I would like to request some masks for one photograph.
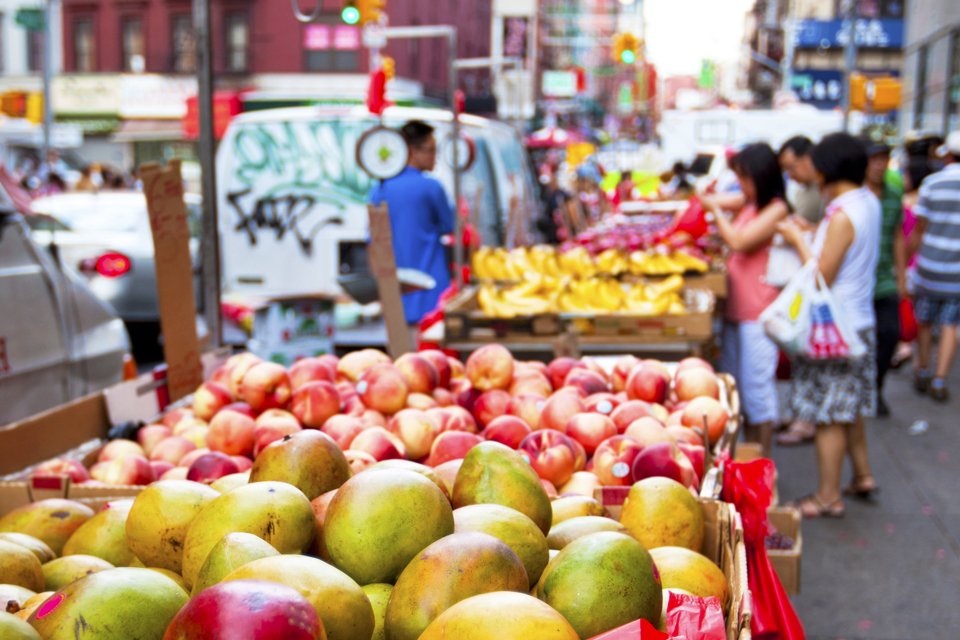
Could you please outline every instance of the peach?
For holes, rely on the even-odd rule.
[[[227,386],[229,390],[234,397],[239,397],[239,392],[240,384],[247,371],[255,365],[261,363],[262,359],[252,353],[244,352],[230,357],[224,365],[228,372],[228,382]]]
[[[665,426],[654,418],[648,416],[637,419],[629,425],[624,434],[632,437],[638,440],[642,445],[647,446],[657,443],[673,443],[674,441],[671,435],[666,430]]]
[[[41,464],[34,470],[33,475],[38,476],[57,475],[68,476],[73,483],[80,483],[90,480],[90,475],[88,471],[80,461],[67,458],[55,458]]]
[[[508,410],[508,414],[518,417],[525,422],[530,428],[534,430],[539,428],[541,419],[541,413],[546,402],[545,397],[537,395],[525,394],[512,397]]]
[[[357,434],[351,442],[349,449],[366,452],[377,461],[392,459],[402,459],[406,457],[405,446],[399,438],[382,427],[372,427]]]
[[[475,351],[469,356],[466,365],[465,372],[473,387],[481,391],[488,391],[496,389],[504,390],[508,389],[513,379],[514,361],[513,357],[507,348],[496,343],[486,345]]]
[[[184,456],[177,465],[179,467],[189,467],[196,459],[205,454],[210,452],[210,448],[202,447],[194,450]]]
[[[156,478],[149,461],[144,456],[136,454],[129,454],[119,458],[115,458],[96,465],[91,470],[91,477],[95,480],[111,485],[144,485],[152,483]]]
[[[146,457],[143,448],[137,443],[130,440],[120,439],[109,441],[102,449],[97,458],[98,462],[106,462],[132,455],[138,455]]]
[[[704,368],[714,374],[715,371],[712,365],[704,359],[696,357],[687,357],[680,361],[676,369],[676,374],[678,375],[683,371],[692,368]]]
[[[352,474],[355,475],[374,465],[378,462],[372,455],[364,451],[358,451],[348,449],[344,451],[344,455],[350,465]]]
[[[206,445],[207,436],[209,433],[209,427],[203,426],[194,426],[180,432],[177,436],[184,438],[188,440],[198,447],[205,447]]]
[[[481,429],[485,428],[493,419],[506,414],[511,401],[511,395],[505,391],[499,390],[492,390],[483,393],[479,396],[474,404],[472,413],[477,423]]]
[[[411,392],[429,394],[438,386],[439,378],[437,370],[430,361],[415,353],[408,353],[403,355],[395,361],[394,365],[403,378]]]
[[[245,456],[234,455],[229,457],[236,465],[238,469],[238,473],[243,473],[252,468],[253,464],[253,460]]]
[[[253,453],[255,455],[269,444],[287,435],[298,432],[302,429],[299,422],[293,414],[287,411],[276,409],[271,409],[258,416],[255,422],[254,435],[255,444]]]
[[[172,436],[157,444],[150,457],[151,460],[160,461],[166,461],[176,466],[185,455],[198,448],[194,442],[182,436]]]
[[[433,391],[432,396],[438,406],[444,407],[453,405],[455,401],[452,393],[446,388],[439,387]]]
[[[319,429],[331,417],[339,413],[341,408],[341,400],[336,388],[333,384],[327,381],[308,382],[297,388],[293,394],[290,406],[291,412],[304,427]]]
[[[343,400],[340,413],[357,417],[361,417],[367,408],[357,395],[356,396]]]
[[[229,389],[230,370],[225,363],[216,368],[210,378],[210,381],[215,382]]]
[[[450,431],[460,431],[472,433],[476,433],[478,429],[476,421],[472,415],[465,409],[459,406],[452,406],[443,408],[431,409],[426,412],[435,418],[440,426],[441,432]]]
[[[626,382],[630,373],[637,364],[641,361],[633,355],[625,355],[618,359],[614,366],[611,376],[611,383],[613,390],[619,392],[626,390]]]
[[[285,367],[273,362],[261,362],[249,368],[241,380],[238,389],[237,397],[248,404],[256,414],[271,408],[284,408],[289,404],[291,397],[291,384],[289,375]]]
[[[467,386],[453,391],[455,397],[456,405],[463,408],[472,414],[474,406],[477,400],[483,392],[470,386]],[[461,387],[461,384],[457,383],[453,387]],[[465,385],[469,385],[468,381],[464,380]]]
[[[358,382],[366,371],[375,365],[380,364],[391,364],[391,358],[381,351],[374,349],[364,349],[349,353],[339,360],[337,367],[337,371],[340,377],[351,382]]]
[[[426,464],[430,466],[435,467],[449,461],[464,458],[469,450],[484,441],[479,435],[462,431],[447,431],[440,434],[434,441]]]
[[[211,421],[207,438],[207,444],[210,449],[230,455],[251,455],[255,444],[254,433],[256,425],[254,419],[242,413],[225,409],[219,412]]]
[[[364,409],[359,416],[364,425],[365,429],[374,426],[386,427],[387,423],[386,417],[381,413],[373,409]]]
[[[240,472],[237,466],[230,456],[223,453],[214,451],[199,457],[189,467],[187,473],[187,479],[196,482],[209,483],[224,476]]]
[[[187,480],[188,467],[177,466],[165,472],[159,479],[162,480]]]
[[[632,468],[634,483],[649,477],[660,476],[670,478],[688,487],[693,486],[696,474],[691,462],[674,443],[657,443],[644,448],[634,460]]]
[[[593,394],[584,399],[584,411],[588,413],[593,412],[606,416],[610,416],[619,405],[620,401],[615,395],[607,392],[602,392]]]
[[[680,442],[676,445],[688,459],[693,467],[698,478],[703,478],[705,470],[706,451],[704,447],[700,445],[692,444],[685,442]]]
[[[172,430],[181,419],[189,416],[193,416],[193,412],[192,409],[182,408],[182,407],[171,410],[162,417],[161,422],[164,425],[168,427]]]
[[[433,442],[442,430],[439,423],[431,416],[424,411],[413,409],[404,409],[392,417],[388,423],[387,429],[399,438],[403,443],[407,457],[414,460],[422,458],[430,453]]]
[[[228,409],[234,411],[245,414],[252,418],[256,418],[257,415],[247,402],[242,402],[238,401],[224,407],[224,409]]]
[[[547,399],[543,406],[540,417],[540,427],[560,431],[564,430],[569,419],[573,416],[584,411],[583,401],[577,392],[571,389],[562,389]]]
[[[575,368],[586,368],[585,364],[569,357],[558,357],[551,361],[546,367],[545,373],[554,389],[560,389],[563,385],[570,371]]]
[[[547,495],[550,500],[556,499],[559,495],[556,487],[550,481],[541,478],[540,481]]]
[[[573,443],[569,437],[559,431],[551,429],[541,429],[530,434],[521,442],[518,450],[523,457],[527,459],[533,468],[541,478],[549,480],[556,486],[561,486],[566,483],[577,469],[576,451]]]
[[[514,396],[527,394],[547,397],[553,393],[553,388],[545,374],[532,370],[528,370],[515,375],[509,389],[509,395]]]
[[[481,435],[484,439],[499,442],[513,449],[517,448],[526,436],[530,434],[532,430],[530,426],[523,420],[513,415],[504,415],[498,417],[491,421]]]
[[[308,357],[299,360],[290,367],[289,372],[291,388],[294,392],[300,387],[309,382],[322,381],[332,383],[336,383],[336,365],[329,362],[318,357]]]
[[[347,449],[354,438],[367,427],[359,417],[343,415],[332,416],[324,425],[321,429],[321,431],[331,437],[338,445],[343,450]]]
[[[564,387],[573,387],[580,390],[586,396],[609,391],[609,386],[605,378],[599,374],[588,369],[575,368],[570,371],[564,381]]]
[[[400,372],[392,364],[375,364],[365,371],[357,385],[357,391],[364,405],[369,408],[374,409],[385,415],[393,415],[405,407],[409,389]]]
[[[641,361],[641,363],[648,367],[652,368],[657,371],[669,382],[672,378],[670,370],[663,362],[653,359],[646,359]]]
[[[662,403],[666,400],[669,387],[669,377],[664,377],[660,371],[644,362],[634,367],[627,380],[625,389],[629,398],[633,400],[641,400],[651,403]]]
[[[348,381],[340,381],[334,384],[343,404],[354,399],[359,400],[359,395],[356,390],[356,386],[352,383]]]
[[[449,460],[434,467],[434,472],[444,486],[447,490],[448,495],[452,495],[456,477],[463,462],[462,458],[461,459]]]
[[[156,444],[162,440],[172,435],[172,429],[162,424],[152,424],[141,427],[137,433],[137,440],[146,455],[149,456]]]
[[[155,461],[151,460],[150,465],[156,478],[160,479],[170,470],[177,467],[169,462],[161,460]]]
[[[700,367],[692,367],[677,374],[675,384],[676,393],[679,401],[689,401],[699,397],[709,397],[715,399],[719,399],[720,388],[717,376],[710,370]]]
[[[417,354],[432,364],[437,375],[436,388],[448,389],[452,378],[452,368],[448,357],[442,352],[438,350],[424,350]]]
[[[680,420],[683,426],[694,428],[703,429],[705,421],[710,443],[715,443],[721,438],[727,426],[730,416],[721,403],[713,398],[704,396],[693,399],[683,410]],[[703,369],[693,369],[687,372],[684,376]]]
[[[194,393],[192,407],[193,412],[195,416],[203,420],[209,421],[217,412],[234,401],[234,399],[227,387],[212,381],[206,381],[200,385]]]
[[[173,427],[172,435],[182,435],[183,433],[198,427],[208,427],[209,423],[196,417],[191,415],[183,418]]]
[[[702,438],[697,431],[691,428],[685,427],[678,425],[671,425],[666,427],[666,430],[678,445],[685,443],[693,445],[703,445],[704,443]]]
[[[644,449],[644,445],[636,439],[628,435],[618,435],[607,439],[598,446],[595,452],[593,460],[593,471],[602,486],[632,486],[632,466],[635,459]]]
[[[573,474],[568,482],[558,489],[560,496],[573,495],[581,495],[593,498],[596,489],[602,486],[596,474],[589,471],[578,471]]]
[[[407,398],[407,407],[411,409],[417,409],[422,411],[439,406],[438,402],[430,395],[428,395],[421,393],[410,393]]]
[[[613,421],[608,417],[598,413],[580,413],[571,417],[565,428],[565,433],[583,446],[587,456],[592,455],[601,442],[617,434],[617,428]]]
[[[674,411],[669,414],[667,419],[664,423],[666,427],[673,426],[682,426],[682,421],[683,411]],[[699,427],[693,427],[701,430],[702,425]]]
[[[569,437],[569,441],[572,446],[574,452],[575,466],[575,471],[585,470],[588,465],[588,458],[584,446],[578,441]]]

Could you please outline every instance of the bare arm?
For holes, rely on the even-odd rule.
[[[715,194],[707,196],[701,196],[701,201],[708,210],[712,210],[716,212],[717,209],[723,210],[738,211],[746,205],[744,194],[740,193],[723,193],[721,194]]]
[[[907,240],[905,258],[912,257],[916,252],[918,250],[927,227],[928,223],[926,218],[919,217]]]
[[[768,204],[757,217],[742,229],[738,230],[733,227],[732,223],[722,216],[717,216],[717,225],[720,237],[732,250],[749,253],[759,248],[771,240],[777,231],[777,225],[786,218],[789,212],[785,203],[779,201]]]
[[[902,298],[907,296],[906,275],[907,256],[906,241],[903,232],[902,220],[894,229],[894,237],[893,252],[895,272],[898,294]]]
[[[785,239],[797,249],[801,259],[805,263],[812,259],[818,259],[818,268],[828,286],[832,285],[838,274],[844,258],[854,239],[855,230],[848,216],[842,210],[836,212],[829,220],[824,244],[819,257],[815,256],[804,238],[800,227],[796,222],[789,220],[781,224],[779,228]]]

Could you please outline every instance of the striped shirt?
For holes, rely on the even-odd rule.
[[[918,295],[936,298],[960,298],[960,163],[952,163],[942,170],[926,178],[921,185],[918,202],[914,209],[915,214],[926,221],[927,226],[921,241],[917,263],[916,288]]]

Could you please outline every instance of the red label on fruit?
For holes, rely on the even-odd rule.
[[[52,596],[42,603],[37,610],[35,615],[38,620],[43,618],[55,611],[65,599],[64,594],[57,593]]]

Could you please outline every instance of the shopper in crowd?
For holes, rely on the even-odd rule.
[[[940,151],[945,167],[940,171],[926,178],[920,187],[919,198],[913,209],[917,219],[908,242],[908,252],[919,251],[915,285],[915,312],[919,326],[917,342],[917,357],[914,383],[918,392],[929,392],[934,400],[945,401],[949,398],[946,382],[957,346],[957,326],[960,321],[960,192],[960,130],[950,134]],[[941,330],[936,367],[931,373],[931,350],[934,326]]]
[[[568,225],[568,209],[572,204],[572,196],[561,187],[555,170],[548,168],[542,175],[543,184],[541,210],[536,222],[537,228],[546,243],[556,245],[570,237]]]
[[[816,424],[815,443],[819,474],[818,490],[794,503],[804,517],[841,517],[845,511],[843,493],[868,497],[877,487],[869,461],[864,418],[874,415],[876,400],[876,349],[873,295],[880,242],[882,216],[880,202],[872,192],[863,186],[868,162],[866,150],[860,141],[843,132],[827,136],[812,149],[811,157],[824,200],[828,202],[824,220],[819,226],[812,247],[804,239],[804,226],[791,218],[778,227],[786,241],[795,247],[803,261],[816,260],[821,274],[830,287],[849,328],[857,332],[867,347],[867,354],[857,359],[816,361],[798,358],[793,363],[794,384],[791,401],[794,416]],[[850,455],[854,478],[845,491],[841,491],[841,475],[845,454]]]
[[[713,198],[704,198],[704,206],[715,214],[719,237],[731,251],[727,260],[728,290],[722,339],[722,367],[737,377],[746,416],[746,440],[761,443],[765,457],[769,456],[774,428],[779,418],[776,384],[778,348],[766,335],[758,319],[763,310],[773,302],[778,294],[778,290],[764,281],[771,243],[779,225],[789,214],[784,183],[776,155],[767,144],[753,144],[746,147],[729,161],[736,174],[745,203],[730,221]]]
[[[889,171],[890,149],[887,145],[866,140],[868,159],[866,175],[866,185],[881,202],[882,222],[879,253],[874,294],[874,308],[876,320],[877,360],[877,415],[883,417],[889,416],[889,410],[882,393],[886,374],[890,368],[900,337],[900,322],[899,299],[906,296],[906,255],[903,231],[903,191],[899,175]]]
[[[408,324],[416,324],[426,314],[436,307],[441,294],[450,286],[450,272],[441,238],[454,230],[454,213],[440,182],[428,174],[436,165],[437,145],[433,127],[424,122],[416,120],[407,123],[400,130],[409,148],[409,165],[397,176],[374,185],[368,200],[373,204],[385,203],[389,209],[397,267],[417,269],[430,275],[437,282],[434,289],[408,293],[403,296],[404,311]]]
[[[812,225],[816,225],[823,219],[823,203],[816,179],[815,171],[810,155],[814,145],[810,139],[804,136],[796,136],[786,141],[780,149],[778,157],[781,169],[789,178],[787,185],[787,197],[792,209],[798,216]]]

